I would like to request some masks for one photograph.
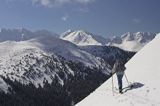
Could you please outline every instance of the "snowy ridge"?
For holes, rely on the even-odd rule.
[[[110,38],[106,38],[99,36],[93,34],[86,31],[80,30],[69,30],[61,34],[60,38],[64,40],[69,41],[75,44],[80,46],[95,45],[101,45],[106,46],[106,45],[118,47],[124,50],[130,51],[134,51],[136,52],[140,50],[142,48],[156,36],[156,34],[155,33],[145,32],[141,32],[133,33],[129,32],[120,36],[115,36]],[[0,42],[9,41],[23,41],[38,37],[39,36],[50,36],[59,37],[59,35],[54,33],[47,30],[40,30],[33,32],[24,28],[11,29],[7,29],[3,28],[0,31]]]
[[[69,41],[77,45],[83,46],[94,45],[101,45],[105,46],[105,45],[109,46],[113,46],[118,47],[124,50],[130,51],[134,51],[136,52],[140,50],[142,48],[153,39],[156,35],[155,33],[145,32],[140,32],[134,33],[128,32],[124,34],[121,36],[114,36],[110,38],[105,38],[98,36],[95,35],[85,31],[79,30],[75,31],[69,30],[65,32],[60,36],[61,39]]]
[[[126,65],[126,71],[125,71],[128,78],[132,83],[137,84],[132,88],[134,89],[126,89],[124,94],[120,94],[113,92],[112,91],[112,78],[111,78],[103,84],[95,91],[83,100],[76,105],[77,106],[107,106],[105,105],[114,106],[159,106],[160,104],[160,99],[159,101],[160,95],[160,84],[159,86],[160,80],[160,66],[159,68],[160,62],[160,38],[160,34],[158,34],[155,38],[134,56]],[[114,85],[117,89],[117,82],[116,75],[114,75],[113,77],[114,83]],[[124,87],[128,86],[126,79],[123,76]],[[116,91],[115,89],[114,87],[114,91]]]

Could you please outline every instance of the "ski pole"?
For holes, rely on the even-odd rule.
[[[130,85],[130,84],[126,75],[124,71],[124,73],[125,77],[128,84],[129,87]]]
[[[113,78],[113,73],[112,76],[112,93],[114,97],[114,89]]]

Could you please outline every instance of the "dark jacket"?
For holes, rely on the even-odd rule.
[[[115,63],[112,70],[112,74],[116,73],[118,75],[124,75],[124,73],[125,69],[126,69],[124,65],[119,64]]]

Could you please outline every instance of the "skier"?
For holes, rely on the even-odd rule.
[[[116,73],[118,82],[119,92],[120,93],[122,94],[123,93],[122,90],[122,77],[123,79],[125,69],[126,69],[123,63],[124,62],[122,62],[118,60],[117,59],[113,67],[112,72],[112,76],[115,72]]]

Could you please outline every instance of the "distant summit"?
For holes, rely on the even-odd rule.
[[[90,45],[105,45],[106,43],[106,39],[100,36],[97,36],[93,34],[86,31],[81,30],[77,30],[73,31],[71,30],[69,30],[67,31],[60,36],[61,39],[69,41],[77,45],[83,46]]]
[[[126,33],[121,36],[116,36],[112,38],[111,39],[111,40],[108,44],[108,45],[113,46],[119,47],[120,48],[124,50],[131,51],[136,51],[136,52],[140,50],[142,48],[148,43],[155,38],[156,34],[157,33],[145,32],[138,32],[134,33],[128,32]]]

